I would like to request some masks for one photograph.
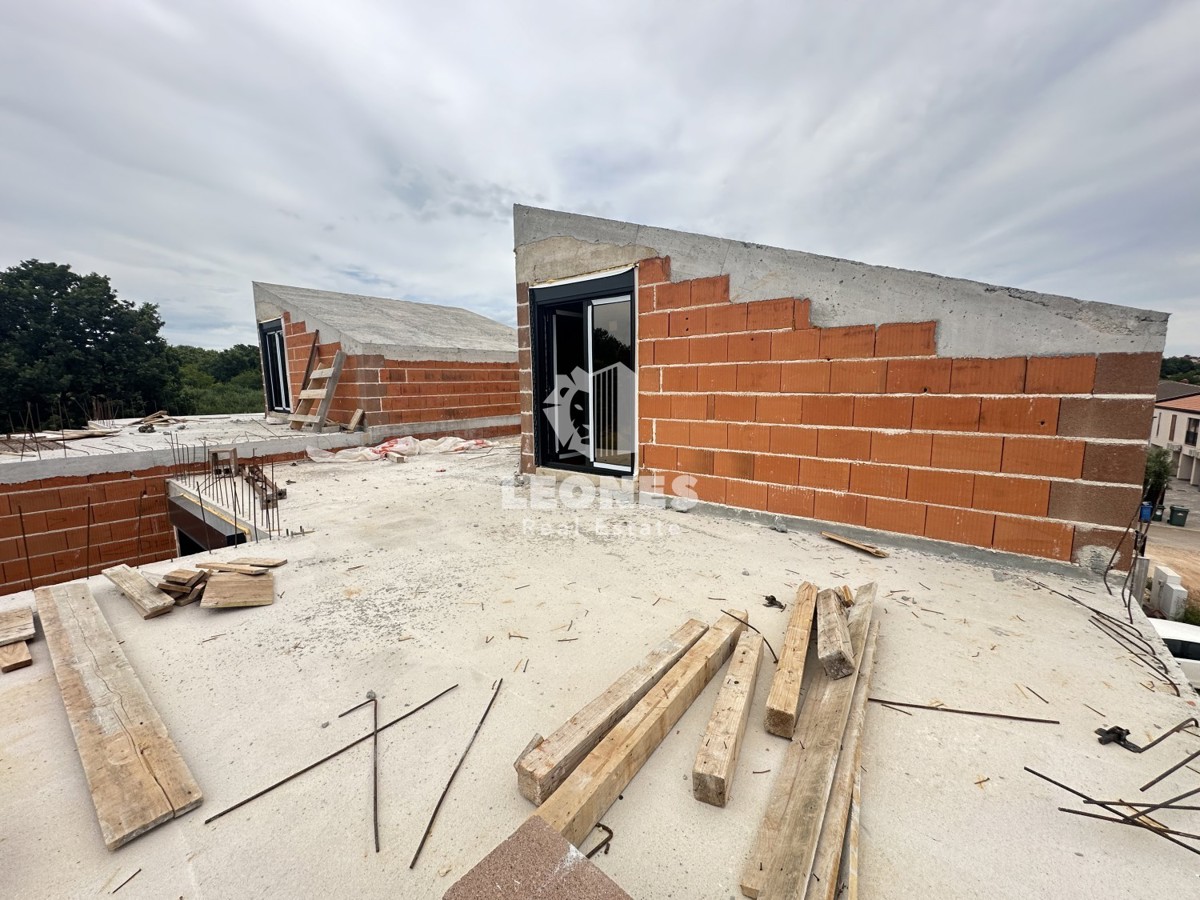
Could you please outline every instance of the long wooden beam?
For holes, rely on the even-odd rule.
[[[768,869],[773,859],[790,798],[805,761],[805,746],[801,740],[793,740],[788,746],[784,759],[771,790],[767,807],[744,866],[740,884],[743,895],[752,898],[758,898],[765,885]],[[865,647],[873,604],[867,602],[852,608],[849,618],[849,628],[853,646],[859,650]],[[816,703],[816,699],[829,685],[847,683],[847,678],[836,683],[818,668],[814,674],[808,692],[810,699],[805,705],[805,716]]]
[[[692,618],[660,643],[640,662],[628,670],[606,690],[573,715],[546,739],[536,736],[515,764],[518,778],[518,791],[531,802],[539,806],[548,799],[574,769],[603,738],[650,690],[662,677],[707,630],[707,625]]]
[[[874,660],[876,628],[869,633],[864,651],[860,655],[855,676],[827,682],[822,693],[807,703],[804,727],[798,731],[804,745],[803,766],[793,786],[762,894],[768,900],[787,898],[803,898],[807,887],[841,749],[842,742],[857,681],[871,678]]]
[[[729,800],[732,783],[754,693],[763,646],[763,636],[748,631],[742,634],[735,649],[695,760],[693,771],[693,793],[696,799],[723,808]]]
[[[609,733],[535,813],[576,846],[580,845],[731,653],[734,645],[744,628],[744,624],[728,614],[723,616],[697,641],[647,694]],[[734,610],[733,614],[745,620],[746,612]]]
[[[794,733],[801,700],[801,688],[817,594],[817,587],[805,581],[798,589],[768,698],[765,719],[765,728],[769,733],[790,739]]]
[[[849,817],[861,762],[863,737],[867,704],[873,673],[862,673],[856,681],[849,720],[847,724],[817,845],[806,897],[812,900],[836,900],[838,893],[838,880]],[[875,623],[868,635],[868,645],[874,644],[878,627]]]
[[[175,600],[159,589],[138,572],[126,565],[122,564],[102,570],[103,574],[128,598],[145,620],[171,611],[175,605]]]
[[[79,582],[36,589],[35,598],[69,722],[92,796],[104,843],[111,851],[163,822],[199,806],[202,794],[88,588]]]

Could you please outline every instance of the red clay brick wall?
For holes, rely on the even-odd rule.
[[[81,476],[62,476],[15,484],[0,484],[0,595],[28,589],[31,575],[34,586],[54,584],[85,576],[85,562],[90,559],[90,574],[96,574],[103,568],[120,563],[136,564],[172,558],[177,554],[173,530],[168,521],[166,491],[167,468],[162,467],[135,472],[118,472]],[[27,567],[21,529],[22,515],[29,558]],[[89,499],[91,503],[91,524],[88,528]],[[141,513],[139,554],[139,505]]]
[[[936,356],[936,323],[890,323],[832,328],[811,328],[808,300],[790,298],[731,304],[727,276],[671,283],[666,259],[642,261],[638,274],[639,434],[643,474],[696,476],[699,499],[734,506],[857,525],[1048,558],[1080,561],[1082,547],[1115,547],[1140,500],[1144,455],[1159,365],[1158,354],[1107,354],[1051,358],[957,359]]]
[[[57,477],[0,485],[0,595],[29,589],[31,576],[35,587],[64,582],[100,573],[103,568],[122,563],[134,566],[178,556],[174,530],[168,518],[166,483],[171,471],[166,466],[137,470]],[[290,461],[307,457],[304,450],[255,457],[257,463]],[[24,518],[24,541],[20,526]],[[28,566],[24,547],[28,545]]]
[[[393,425],[441,421],[461,421],[500,416],[516,416],[519,410],[517,364],[428,361],[395,361],[380,355],[351,355],[346,358],[330,410],[330,422],[347,425],[356,409],[363,409],[365,426]],[[289,378],[293,398],[298,398],[311,351],[313,334],[302,321],[293,322],[287,311],[283,314]],[[452,429],[455,436],[486,437],[517,433],[517,425],[469,429]],[[332,342],[318,345],[319,362],[313,368],[329,365],[341,344]]]

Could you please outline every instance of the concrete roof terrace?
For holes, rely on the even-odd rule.
[[[406,463],[299,463],[288,467],[282,524],[309,532],[250,549],[285,558],[272,607],[219,611],[190,606],[144,621],[104,578],[91,578],[92,591],[205,795],[204,806],[111,852],[104,848],[43,635],[30,644],[35,664],[0,678],[0,813],[5,880],[14,896],[83,896],[120,889],[122,897],[393,896],[434,899],[525,820],[532,808],[518,795],[512,763],[535,732],[549,733],[690,616],[712,622],[723,608],[742,608],[778,649],[788,614],[762,605],[767,593],[789,602],[802,579],[825,585],[879,583],[876,697],[1060,720],[1051,726],[869,705],[864,735],[861,896],[954,898],[1194,896],[1198,858],[1146,831],[1059,813],[1077,800],[1022,771],[1027,765],[1099,798],[1158,799],[1197,785],[1197,773],[1183,769],[1145,796],[1136,787],[1200,746],[1200,736],[1184,731],[1144,755],[1097,743],[1094,728],[1122,724],[1140,743],[1196,713],[1194,697],[1176,697],[1088,621],[1088,611],[1031,583],[1030,575],[1115,615],[1122,610],[1096,577],[1077,569],[985,552],[945,554],[877,536],[891,556],[881,560],[826,541],[799,523],[781,534],[763,520],[647,507],[529,510],[529,487],[505,488],[516,462],[516,443],[510,440],[479,456],[419,456]],[[787,746],[760,726],[772,665],[764,661],[729,807],[717,809],[692,799],[690,769],[721,678],[714,678],[602,820],[616,833],[609,853],[593,860],[633,897],[720,900],[738,895],[738,876]],[[383,722],[455,683],[460,687],[380,737],[380,854],[372,852],[370,742],[207,826],[204,819],[369,731],[369,712],[337,717],[374,689]],[[504,686],[450,792],[417,867],[407,867],[430,813],[500,676]],[[1162,812],[1155,817],[1181,830],[1198,831],[1196,813]],[[32,603],[27,592],[0,598],[0,610]],[[163,561],[144,568],[162,574],[179,563]],[[1140,631],[1156,640],[1138,612]]]

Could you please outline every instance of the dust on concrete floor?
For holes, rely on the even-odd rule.
[[[205,794],[204,806],[110,854],[103,847],[44,641],[33,642],[34,666],[0,677],[0,854],[10,890],[24,896],[75,896],[107,892],[139,868],[122,897],[398,896],[436,899],[532,811],[517,792],[513,761],[534,732],[548,733],[690,616],[712,622],[722,609],[743,608],[778,649],[788,614],[762,606],[767,593],[789,603],[800,580],[830,585],[878,580],[880,634],[874,696],[1060,719],[1060,727],[869,707],[865,741],[861,865],[863,897],[1146,896],[1150,872],[1156,896],[1189,896],[1195,887],[1195,857],[1145,832],[1058,813],[1072,799],[1021,771],[1026,764],[1096,795],[1125,795],[1200,743],[1186,733],[1141,756],[1095,742],[1094,728],[1119,723],[1141,741],[1195,712],[1191,702],[1148,688],[1146,672],[1087,622],[1087,612],[1034,586],[1019,572],[901,548],[878,560],[818,538],[700,514],[638,507],[604,511],[506,509],[501,484],[517,463],[510,445],[482,457],[419,457],[408,463],[301,464],[276,470],[290,484],[283,521],[314,533],[213,555],[217,559],[259,551],[287,557],[271,607],[220,611],[190,606],[144,622],[103,578],[92,578],[92,590]],[[786,747],[760,727],[771,671],[766,658],[729,806],[716,810],[692,799],[690,769],[721,678],[715,678],[603,819],[616,833],[610,853],[594,860],[634,897],[703,900],[738,896],[738,876]],[[371,844],[369,742],[208,826],[203,819],[368,731],[369,711],[337,717],[374,689],[384,722],[455,682],[458,689],[380,737],[380,855]],[[406,868],[427,819],[499,676],[505,683],[414,871]],[[1115,612],[1098,579],[1073,573],[1038,577]],[[1186,771],[1163,782],[1163,792],[1182,790],[1196,778]],[[2,609],[31,600],[25,593],[0,599]],[[145,567],[160,574],[176,563]]]

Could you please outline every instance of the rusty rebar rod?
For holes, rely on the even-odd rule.
[[[367,692],[367,699],[348,710],[339,714],[339,718],[357,710],[370,703],[373,710],[373,746],[372,750],[373,758],[372,764],[373,768],[372,799],[374,840],[376,853],[380,852],[378,801],[378,701],[376,693],[372,690]]]
[[[306,773],[357,745],[413,715],[456,688],[459,684],[454,684],[407,712],[324,757],[247,798],[217,813],[204,821],[206,825]]]
[[[1013,721],[1042,724],[1062,724],[1057,720],[1019,716],[1007,714],[954,708],[888,700],[871,697],[867,698],[872,702],[894,707],[902,707],[999,719]]]
[[[1025,771],[1087,802],[1093,800],[1083,793],[1030,768],[1025,766]],[[1200,855],[1200,850],[1142,822],[1132,822],[1137,826],[1156,834],[1168,841],[1192,852]],[[1094,801],[1096,805],[1114,814],[1123,818],[1125,814],[1110,804]],[[1137,813],[1138,816],[1145,815],[1146,811]]]
[[[454,779],[461,768],[470,749],[478,735],[498,695],[503,679],[501,678],[496,683],[488,703],[471,737],[463,751],[442,792],[435,806],[428,822],[427,826],[409,865],[410,869],[414,868],[424,846],[432,831],[436,817],[447,795]]]

